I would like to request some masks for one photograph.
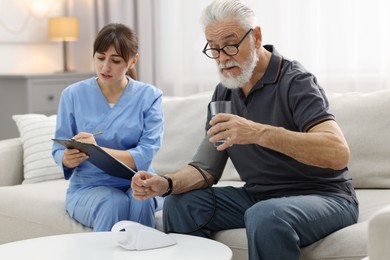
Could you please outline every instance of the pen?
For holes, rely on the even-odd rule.
[[[95,137],[104,133],[101,131],[99,131],[92,134],[94,137]],[[71,139],[75,141],[77,141],[81,139],[84,139],[84,137],[80,137],[82,138],[78,138],[77,140],[72,138]]]
[[[101,131],[100,131],[93,133],[93,135],[94,137],[100,135],[104,133]]]

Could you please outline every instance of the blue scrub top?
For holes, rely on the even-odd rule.
[[[162,92],[154,86],[130,79],[127,86],[115,105],[111,107],[102,93],[95,77],[72,84],[63,90],[58,109],[55,138],[71,138],[79,132],[86,132],[93,133],[103,131],[101,135],[95,137],[96,141],[99,146],[120,150],[127,150],[133,157],[137,170],[142,170],[154,172],[151,166],[152,159],[161,146],[163,133]],[[64,147],[54,142],[52,153],[57,164],[63,168],[65,178],[70,180],[69,189],[76,189],[91,186],[109,186],[122,188],[130,185],[129,181],[109,175],[87,161],[83,162],[80,166],[73,169],[63,167],[62,162]]]

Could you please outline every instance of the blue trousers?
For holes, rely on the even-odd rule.
[[[131,189],[123,191],[117,188],[102,186],[99,186],[73,191],[67,194],[67,207],[70,205],[76,205],[71,209],[67,208],[68,212],[73,212],[72,217],[85,226],[93,228],[96,231],[110,231],[113,225],[119,221],[124,220],[129,220],[140,223],[147,226],[154,227],[155,225],[155,212],[157,205],[154,199],[150,199],[141,201],[133,198]]]
[[[355,223],[358,218],[358,205],[343,198],[335,196],[313,195],[305,195],[258,200],[254,198],[242,188],[224,187],[214,187],[216,198],[216,209],[214,217],[204,228],[191,234],[204,237],[211,238],[214,231],[237,228],[246,228],[248,243],[249,260],[278,260],[283,259],[298,260],[300,255],[300,247],[307,246],[335,231]],[[209,189],[204,189],[167,197],[164,202],[163,219],[165,232],[186,233],[195,229],[208,221],[212,210],[212,198]]]

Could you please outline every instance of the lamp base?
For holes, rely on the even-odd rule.
[[[63,72],[67,72],[69,71],[67,63],[67,45],[66,41],[63,41]]]

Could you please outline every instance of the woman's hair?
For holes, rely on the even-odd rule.
[[[102,53],[106,52],[110,46],[114,46],[117,53],[127,62],[138,53],[138,40],[136,35],[133,30],[125,25],[117,23],[111,23],[104,26],[99,32],[94,42],[93,56],[97,52]],[[134,67],[129,69],[127,73],[131,78],[136,79],[136,71]]]
[[[204,30],[210,23],[214,22],[225,21],[229,19],[234,19],[238,21],[243,28],[247,30],[253,28],[257,25],[257,18],[253,10],[249,7],[241,0],[215,0],[203,10],[200,20]]]

